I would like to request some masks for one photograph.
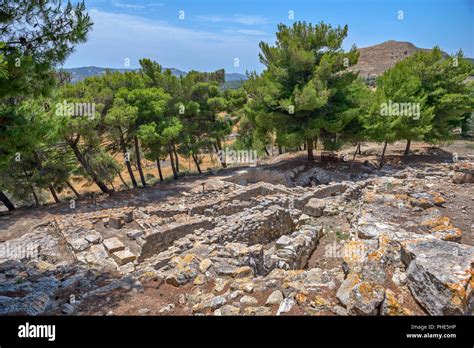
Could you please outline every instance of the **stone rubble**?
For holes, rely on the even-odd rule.
[[[113,207],[64,215],[4,243],[4,247],[27,252],[0,254],[0,314],[37,315],[47,313],[70,315],[80,313],[82,302],[95,297],[105,297],[113,291],[144,292],[143,282],[153,281],[179,290],[186,286],[186,291],[177,302],[164,305],[158,313],[171,314],[178,308],[187,308],[192,315],[284,315],[293,313],[315,315],[405,315],[420,314],[441,315],[472,315],[474,310],[473,281],[474,246],[461,244],[463,233],[444,212],[451,199],[449,189],[439,192],[431,188],[438,181],[466,185],[471,179],[458,179],[458,173],[473,176],[472,164],[453,166],[441,164],[431,169],[385,167],[380,171],[369,171],[356,177],[303,165],[284,171],[253,168],[210,180],[204,186],[198,185],[191,195],[183,194],[178,202],[143,202],[135,206]],[[328,221],[347,222],[348,229],[339,233],[341,249],[333,254],[319,255],[322,241],[329,235]],[[76,296],[74,302],[58,293]],[[326,262],[314,264],[313,255]],[[145,315],[151,311],[143,307],[138,314]]]

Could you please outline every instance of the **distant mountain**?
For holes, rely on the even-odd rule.
[[[392,41],[387,41],[380,44],[359,49],[359,60],[357,64],[353,66],[350,70],[359,71],[359,75],[362,77],[373,77],[381,75],[385,71],[391,68],[399,61],[409,56],[418,51],[428,51],[428,49],[419,48],[409,42]]]
[[[226,82],[235,81],[247,80],[247,76],[242,74],[236,73],[226,73],[225,76],[225,80]]]
[[[430,49],[420,48],[409,42],[403,42],[391,40],[375,45],[359,49],[360,56],[357,64],[349,69],[353,71],[359,71],[359,75],[364,78],[375,81],[375,77],[379,76],[385,71],[394,66],[399,61],[409,56],[418,51],[428,51]],[[106,70],[119,71],[123,72],[131,69],[118,69],[90,66],[68,69],[64,69],[72,74],[72,82],[78,81],[90,76],[95,76],[103,74]],[[246,75],[235,73],[226,73],[225,76],[226,81],[222,87],[223,89],[232,88],[237,88],[242,85],[242,81],[247,80]],[[174,76],[181,76],[186,75],[186,72],[175,68],[170,68]],[[474,63],[474,59],[468,57],[467,59]]]
[[[359,71],[359,75],[364,78],[374,79],[385,71],[393,67],[398,62],[418,51],[430,51],[430,49],[416,47],[415,45],[409,42],[402,42],[390,40],[379,44],[359,49],[360,56],[357,64],[349,69],[353,71]],[[465,58],[474,64],[474,58]],[[448,57],[448,54],[444,53],[445,57]]]
[[[137,69],[127,69],[105,68],[93,66],[89,66],[87,67],[83,67],[64,69],[66,71],[70,73],[72,78],[73,83],[84,79],[88,77],[101,75],[108,71],[106,70],[123,72],[128,71],[139,70]],[[226,82],[245,80],[247,79],[246,75],[235,73],[226,73],[225,78]],[[185,76],[187,72],[174,68],[168,68],[171,70],[172,74],[178,77]]]

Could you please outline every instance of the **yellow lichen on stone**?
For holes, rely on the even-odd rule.
[[[194,279],[194,285],[201,285],[206,283],[206,277],[207,276],[200,274]]]
[[[304,304],[307,300],[308,299],[307,295],[303,292],[299,292],[295,295],[295,299],[299,305]]]
[[[387,289],[385,293],[384,308],[384,312],[383,314],[391,316],[402,316],[411,315],[413,314],[411,310],[407,308],[405,308],[400,304],[396,298],[394,292],[388,289]]]
[[[331,304],[330,302],[321,296],[316,295],[313,299],[310,304],[313,307],[318,307],[325,306],[329,307]]]
[[[457,307],[460,306],[465,306],[467,301],[466,296],[466,290],[461,284],[457,283],[448,283],[447,285],[449,290],[451,291],[451,303]]]
[[[404,194],[396,194],[394,195],[397,200],[408,201],[410,200],[410,197],[408,195]]]
[[[423,223],[424,226],[433,227],[442,225],[446,226],[450,226],[451,224],[450,218],[445,216],[441,217],[437,217],[428,220]]]

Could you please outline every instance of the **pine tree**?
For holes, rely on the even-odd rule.
[[[321,135],[326,139],[332,137],[349,123],[352,116],[346,112],[341,118],[336,114],[346,110],[347,106],[343,96],[345,88],[356,79],[357,75],[344,70],[357,62],[358,54],[354,46],[349,52],[344,52],[340,46],[347,35],[348,30],[347,26],[334,28],[324,23],[314,25],[303,22],[296,22],[290,27],[282,24],[278,25],[276,46],[271,46],[264,42],[260,42],[260,61],[267,67],[261,76],[250,76],[248,92],[251,98],[257,101],[253,103],[257,113],[251,117],[259,124],[258,128],[267,137],[270,130],[275,131],[278,144],[296,145],[303,140],[307,144],[308,160],[314,160],[313,145],[317,137]]]
[[[56,64],[63,62],[72,51],[75,45],[85,41],[88,32],[92,24],[88,15],[85,10],[84,2],[80,2],[74,5],[57,1],[4,0],[0,6],[0,24],[2,28],[0,32],[0,55],[2,59],[0,78],[0,135],[2,139],[12,137],[20,125],[29,129],[29,124],[24,124],[25,119],[18,110],[23,100],[32,97],[44,96],[51,93],[56,83],[56,75],[53,69]],[[20,154],[25,161],[22,165],[25,170],[26,158],[31,158],[33,154],[26,151],[29,147],[13,142],[9,142],[8,149],[0,151],[0,171],[3,177],[8,177],[4,171],[8,171],[13,176],[22,177],[31,183],[25,186],[32,187],[31,181],[33,176],[22,173],[11,173],[11,170],[5,168],[13,165],[20,166],[21,164],[14,162],[13,155]],[[0,184],[0,199],[10,211],[15,207],[3,191],[5,185],[5,178]],[[9,189],[16,191],[16,186]],[[35,200],[39,201],[35,193]],[[16,149],[14,144],[19,145]]]

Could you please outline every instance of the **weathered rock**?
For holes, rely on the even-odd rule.
[[[342,304],[347,307],[352,289],[360,282],[359,277],[359,276],[354,273],[350,273],[347,277],[343,282],[337,292],[336,296],[337,298],[341,303]]]
[[[146,308],[142,308],[138,310],[138,314],[141,315],[146,315],[150,313],[150,309]]]
[[[214,315],[230,316],[234,316],[239,315],[241,309],[235,306],[226,304],[219,309],[217,309],[214,313]]]
[[[207,279],[205,275],[201,274],[199,274],[199,276],[198,274],[194,280],[194,285],[202,285],[206,283]]]
[[[271,312],[270,308],[266,307],[247,307],[245,308],[244,309],[244,315],[253,316],[267,316],[271,314]]]
[[[474,247],[434,239],[430,240],[409,241],[402,243],[402,259],[407,267],[407,283],[415,299],[432,315],[451,315],[474,314],[468,312],[468,305],[473,295],[467,288],[472,278],[472,261],[474,257]]]
[[[272,306],[278,304],[280,304],[283,300],[284,297],[282,292],[279,290],[274,290],[267,299],[265,305],[268,306]]]
[[[402,286],[405,285],[407,281],[407,277],[405,272],[402,272],[397,268],[394,273],[392,277],[392,282],[398,286]]]
[[[176,306],[172,303],[170,303],[162,307],[159,311],[159,313],[171,312],[175,307]]]
[[[232,277],[236,278],[240,278],[251,277],[254,275],[253,269],[247,266],[237,268],[235,271],[232,272]]]
[[[52,302],[50,296],[43,292],[34,292],[36,293],[31,293],[21,298],[14,297],[14,298],[4,296],[0,296],[0,315],[23,315],[34,316],[39,315],[44,313],[51,308]]]
[[[281,249],[291,244],[292,240],[291,238],[286,235],[282,235],[276,242],[275,245],[277,249]]]
[[[277,316],[290,311],[293,307],[295,303],[295,300],[292,298],[286,298],[281,302],[276,314]]]
[[[72,304],[69,303],[65,303],[61,308],[62,313],[68,315],[74,314],[75,308]]]
[[[240,300],[239,302],[244,305],[254,305],[258,303],[258,300],[252,296],[244,295]]]
[[[381,309],[381,315],[396,316],[413,315],[412,311],[410,309],[406,308],[405,308],[400,304],[396,298],[394,293],[390,289],[386,289],[385,292],[385,296]]]
[[[456,185],[457,184],[474,183],[474,174],[464,173],[460,172],[456,172],[453,177],[453,181]]]
[[[215,296],[210,302],[210,306],[212,309],[216,309],[226,304],[227,302],[227,298],[226,300],[225,296]]]
[[[338,305],[336,305],[330,310],[337,315],[341,316],[345,316],[348,315],[347,310],[345,308]]]
[[[375,283],[369,282],[361,282],[356,284],[350,293],[349,299],[347,303],[347,309],[350,314],[357,315],[374,315],[378,314],[380,305],[384,298],[385,290],[381,285]]]
[[[199,265],[199,270],[204,273],[205,272],[207,271],[212,264],[212,261],[209,259],[205,259],[201,261]]]
[[[198,275],[199,259],[193,254],[187,254],[181,257],[174,257],[171,263],[174,267],[168,275],[166,276],[165,281],[167,283],[176,286],[183,285],[192,280]]]
[[[324,200],[316,198],[311,198],[307,204],[305,206],[303,210],[303,213],[307,214],[309,216],[315,217],[319,217],[323,215],[323,212],[325,208],[326,204]]]

